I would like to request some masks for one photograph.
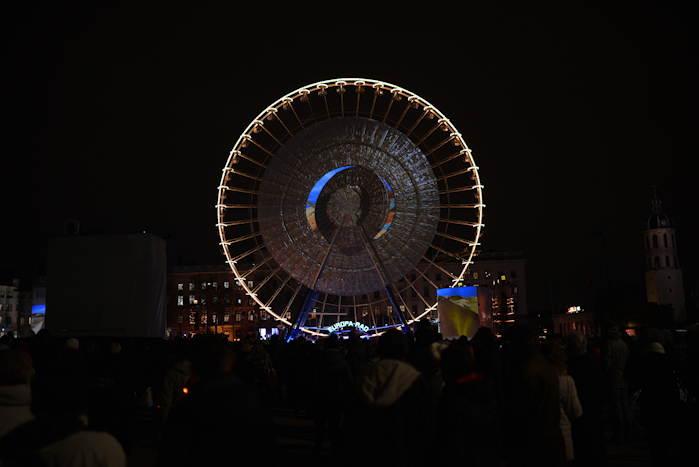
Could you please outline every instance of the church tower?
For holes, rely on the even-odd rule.
[[[645,277],[647,302],[672,306],[673,312],[673,321],[678,324],[686,320],[685,300],[682,273],[678,259],[677,242],[671,220],[663,211],[661,202],[654,190],[654,196],[651,202],[651,214],[647,223],[647,229],[643,233],[645,249]]]

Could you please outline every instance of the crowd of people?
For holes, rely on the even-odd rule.
[[[314,456],[342,465],[362,461],[408,465],[431,463],[465,463],[476,466],[606,466],[608,446],[645,439],[654,465],[670,465],[684,456],[697,432],[688,422],[696,416],[698,337],[695,330],[682,334],[644,328],[633,338],[610,325],[604,335],[590,340],[580,333],[542,338],[528,324],[516,324],[498,339],[489,328],[481,328],[472,339],[443,340],[432,323],[420,322],[413,332],[387,331],[377,339],[365,340],[356,331],[312,341],[300,336],[288,343],[276,336],[265,342],[252,336],[234,343],[219,335],[200,335],[192,339],[156,340],[51,337],[46,331],[27,339],[3,338],[0,342],[0,465],[122,466],[147,439],[156,466],[225,465],[243,457],[264,464],[291,459],[279,443],[274,410],[282,408],[314,420]]]

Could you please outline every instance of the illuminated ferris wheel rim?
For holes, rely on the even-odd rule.
[[[475,240],[469,243],[470,249],[467,259],[463,260],[459,275],[452,278],[451,285],[453,287],[463,280],[465,274],[474,257],[483,226],[483,186],[471,151],[461,135],[447,117],[425,99],[399,86],[382,81],[364,78],[338,78],[313,83],[299,88],[280,98],[257,115],[241,134],[230,152],[218,186],[217,209],[217,227],[227,262],[235,276],[235,279],[244,290],[247,295],[253,299],[260,309],[272,315],[274,319],[290,327],[294,324],[285,317],[275,312],[270,306],[274,298],[267,303],[263,302],[249,285],[247,279],[238,268],[236,259],[231,254],[225,231],[226,223],[224,217],[225,210],[226,176],[229,172],[234,172],[233,165],[241,155],[240,148],[245,141],[254,141],[252,133],[264,127],[265,120],[275,115],[278,111],[286,106],[293,108],[294,101],[318,91],[324,93],[327,89],[339,87],[342,93],[344,86],[372,89],[378,93],[383,91],[390,92],[393,98],[398,97],[405,98],[415,108],[421,107],[425,115],[429,114],[437,118],[437,122],[446,129],[456,144],[462,148],[459,154],[470,165],[469,170],[475,182],[472,189],[476,191],[478,202],[472,206],[477,212],[477,219],[473,226],[475,230]],[[436,301],[430,306],[425,308],[423,312],[407,321],[406,325],[413,324],[438,307]],[[381,335],[384,328],[401,328],[401,324],[387,326],[375,327],[369,330],[369,337]],[[302,331],[313,336],[326,337],[331,333],[320,332],[309,327],[300,327]]]

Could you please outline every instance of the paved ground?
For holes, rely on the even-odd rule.
[[[315,432],[313,421],[304,415],[289,409],[275,409],[274,418],[279,430],[278,442],[282,451],[292,459],[301,461],[314,459],[313,452]],[[609,443],[607,447],[608,459],[608,467],[650,467],[650,463],[648,449],[646,444],[639,433],[638,439],[630,441],[621,445]],[[320,456],[325,457],[329,455],[329,446],[327,442],[321,446]]]
[[[315,438],[315,428],[312,419],[304,414],[290,409],[278,408],[273,411],[274,420],[277,427],[277,441],[283,457],[294,465],[302,463],[312,463],[321,459],[329,459],[330,447],[327,441],[322,444],[318,452],[314,454]],[[647,445],[640,434],[637,439],[620,445],[609,443],[607,447],[608,457],[608,467],[650,467]],[[135,442],[129,455],[129,467],[149,467],[155,465],[156,457],[156,441],[143,438],[143,442]]]

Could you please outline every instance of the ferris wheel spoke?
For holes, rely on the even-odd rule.
[[[400,129],[400,126],[405,118],[409,110],[411,109],[412,105],[410,99],[408,99],[404,108],[399,118],[394,126],[395,128]]]
[[[446,209],[478,209],[484,207],[485,207],[485,205],[481,203],[477,203],[469,204],[471,203],[467,204],[442,204],[439,208]]]
[[[430,112],[427,110],[423,110],[422,114],[421,115],[416,121],[409,129],[406,133],[406,136],[410,137],[414,130],[415,130],[428,114]]]
[[[233,239],[221,241],[221,245],[229,245],[237,243],[254,238],[261,235],[261,232],[258,231],[251,234],[239,237],[234,237]]]
[[[438,193],[441,195],[452,193],[471,191],[481,189],[484,187],[481,185],[473,185],[471,186],[465,186],[454,188],[449,189],[441,191]]]
[[[274,108],[271,108],[272,112],[271,112],[274,117],[279,124],[281,125],[288,135],[288,136],[292,137],[294,135],[293,134],[278,114],[278,109]]]
[[[265,244],[261,244],[256,247],[245,252],[235,257],[231,260],[230,259],[229,263],[234,263],[234,264],[241,260],[262,249],[265,248]]]
[[[465,221],[464,221],[456,219],[445,218],[441,218],[440,217],[439,222],[451,224],[461,225],[471,227],[482,227],[485,225],[477,222]]]
[[[252,136],[249,140],[251,143],[270,157],[274,157],[274,153],[269,150],[256,141],[255,140]]]
[[[461,156],[465,156],[468,152],[467,150],[463,149],[458,152],[442,159],[435,163],[431,164],[431,167],[434,169],[444,164]],[[427,156],[431,155],[434,151],[434,150],[426,154]]]
[[[443,127],[445,119],[439,119],[437,125],[433,126],[421,139],[416,142],[416,146],[420,146],[437,130]]]
[[[456,139],[458,135],[457,133],[451,133],[450,136],[442,140],[433,147],[429,149],[425,152],[426,156],[430,156],[436,152],[448,143]]]
[[[249,224],[251,225],[258,222],[256,218],[249,218],[251,219],[246,219],[234,221],[230,221],[222,222],[218,223],[217,226],[222,227],[230,227],[240,225],[244,225]]]
[[[386,121],[394,103],[396,99],[396,95],[397,94],[393,93],[392,94],[391,100],[390,100],[386,110],[382,119],[382,122],[386,122]]]
[[[257,205],[255,204],[218,204],[216,207],[223,209],[243,209],[247,210],[252,209],[257,209]]]
[[[323,87],[319,93],[322,96],[326,113],[328,119],[331,118],[331,115],[327,99],[327,85]]]
[[[286,279],[283,282],[277,289],[268,301],[266,303],[264,307],[269,308],[272,303],[284,288],[291,278],[291,275],[288,275]]]
[[[339,93],[340,103],[340,114],[344,119],[344,94],[345,92],[344,85],[338,83],[339,85],[337,89],[338,95]]]
[[[479,245],[479,244],[462,238],[447,234],[437,231],[436,234],[444,238],[471,246],[475,246]]]
[[[470,166],[470,167],[449,173],[437,178],[438,181],[446,180],[446,179],[465,174],[467,174],[474,171],[478,169],[478,168],[474,166]]]
[[[293,99],[289,98],[285,98],[284,100],[284,104],[283,105],[291,111],[299,125],[299,127],[304,128],[304,126],[295,109],[293,103]]]
[[[381,92],[379,87],[375,84],[371,87],[373,87],[374,91],[372,102],[369,113],[369,118],[373,118],[373,114],[376,104],[377,99]]]
[[[459,256],[440,247],[433,243],[429,246],[434,249],[436,249],[435,250],[460,261],[461,259]]]
[[[273,259],[274,258],[270,255],[262,261],[260,262],[251,269],[241,273],[242,276],[247,276],[254,273],[256,271]]]
[[[299,283],[290,299],[287,303],[281,315],[283,318],[287,319],[291,318],[286,318],[292,305],[298,294],[298,293],[303,286],[303,284]]]
[[[281,147],[283,144],[273,133],[268,130],[264,124],[264,122],[260,121],[259,126],[265,133],[269,136]]]
[[[256,181],[260,182],[262,179],[259,177],[252,175],[240,170],[230,168],[232,169],[228,169],[229,173],[233,175],[238,175]]]
[[[356,102],[355,113],[355,117],[359,117],[360,103],[361,95],[364,91],[364,89],[361,84],[356,87]]]
[[[238,151],[236,155],[237,156],[254,164],[262,168],[262,169],[266,169],[267,167],[264,163],[260,162],[251,156],[245,154],[239,151]]]
[[[241,193],[256,195],[258,193],[254,190],[251,190],[246,188],[238,187],[233,187],[225,185],[223,185],[219,187],[221,190],[234,192]]]
[[[275,277],[278,272],[281,268],[281,266],[279,266],[265,277],[252,291],[253,294],[257,294],[273,277]]]

